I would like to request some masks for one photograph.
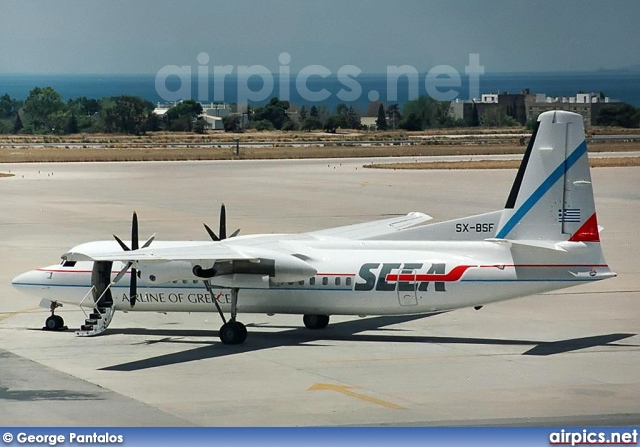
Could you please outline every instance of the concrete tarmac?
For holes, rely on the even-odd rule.
[[[59,311],[71,329],[57,334],[40,330],[49,312],[37,307],[39,300],[12,289],[10,279],[24,271],[55,263],[68,248],[85,241],[110,239],[112,232],[128,239],[132,210],[139,212],[141,239],[155,233],[158,239],[207,239],[202,221],[216,227],[220,203],[226,203],[229,229],[241,228],[243,234],[310,231],[419,210],[441,220],[503,208],[516,170],[426,171],[396,171],[361,169],[368,160],[300,160],[296,161],[250,161],[0,165],[0,171],[15,173],[15,177],[0,179],[0,263],[0,425],[164,426],[169,425],[237,426],[378,425],[637,425],[640,421],[640,282],[638,222],[640,218],[640,168],[599,168],[592,170],[599,224],[606,228],[601,236],[605,254],[617,278],[562,291],[429,317],[334,317],[326,331],[306,331],[301,316],[240,315],[250,332],[245,345],[223,346],[216,335],[220,322],[216,312],[195,314],[118,313],[104,336],[78,339],[73,332],[85,319],[81,311],[65,307]]]

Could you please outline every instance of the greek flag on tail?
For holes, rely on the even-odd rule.
[[[571,209],[563,209],[565,210],[559,209],[558,212],[558,217],[560,222],[579,223],[581,222],[581,214],[580,209],[576,208]]]

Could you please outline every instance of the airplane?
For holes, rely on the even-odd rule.
[[[60,330],[65,322],[54,310],[62,304],[73,304],[91,312],[76,335],[91,336],[105,332],[116,311],[195,312],[218,312],[223,322],[218,334],[223,344],[241,344],[247,337],[247,327],[237,319],[237,313],[302,314],[304,325],[310,329],[326,328],[331,315],[428,315],[469,307],[480,308],[489,303],[546,292],[614,277],[601,249],[582,115],[564,111],[549,111],[539,116],[503,210],[434,223],[429,215],[415,212],[399,217],[298,234],[239,235],[237,231],[227,237],[225,207],[221,210],[219,234],[204,225],[212,241],[156,241],[154,235],[140,246],[137,215],[133,215],[131,242],[114,236],[114,240],[90,242],[75,246],[62,256],[61,263],[23,273],[11,281],[15,288],[43,298],[42,305],[49,306],[51,313],[45,324],[47,329]]]

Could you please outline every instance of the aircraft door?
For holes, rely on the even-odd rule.
[[[417,271],[414,269],[403,269],[399,271],[398,279],[396,282],[396,289],[400,306],[417,306],[417,283],[416,279]]]

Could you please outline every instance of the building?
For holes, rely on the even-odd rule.
[[[377,130],[377,117],[361,117],[360,120],[361,126],[369,130]]]
[[[611,99],[602,95],[594,93],[579,93],[575,96],[567,97],[550,97],[543,94],[535,94],[533,100],[528,101],[526,105],[528,115],[535,117],[546,111],[555,110],[563,110],[581,114],[584,119],[585,126],[595,125],[598,114],[601,108],[607,104],[619,104],[620,101]]]
[[[451,103],[449,114],[456,119],[462,119],[470,123],[474,120],[474,114],[477,114],[476,119],[480,122],[486,110],[490,108],[498,108],[504,111],[505,114],[511,117],[523,125],[526,123],[529,117],[526,105],[532,96],[527,89],[517,94],[512,94],[508,92],[495,94],[482,94],[480,99],[476,99],[464,101],[456,100]]]
[[[523,125],[530,119],[535,119],[543,112],[551,110],[564,110],[581,114],[584,118],[585,126],[594,125],[600,110],[604,105],[612,103],[621,103],[619,101],[608,98],[595,93],[579,93],[571,97],[550,97],[543,93],[531,94],[528,88],[515,95],[508,92],[495,94],[482,94],[480,99],[476,99],[464,101],[456,100],[451,103],[449,112],[452,117],[472,123],[476,119],[479,123],[487,109],[497,108]]]
[[[223,103],[200,103],[203,109],[203,113],[199,116],[207,122],[207,128],[214,130],[223,130],[224,128],[222,118],[230,115],[232,110],[231,105]],[[153,112],[155,114],[162,119],[166,116],[167,112],[180,102],[176,102],[174,103],[158,103]]]

